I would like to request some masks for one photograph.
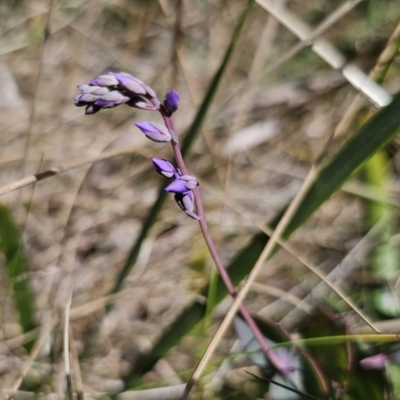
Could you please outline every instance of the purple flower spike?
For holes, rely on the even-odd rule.
[[[81,93],[75,100],[74,103],[77,107],[86,106],[86,114],[93,114],[104,108],[112,108],[124,103],[129,106],[146,110],[155,111],[159,110],[161,105],[153,89],[140,80],[125,72],[109,72],[108,74],[100,75],[91,80],[89,83],[83,83],[77,86]]]
[[[179,206],[187,215],[196,220],[199,220],[200,218],[194,211],[194,197],[193,193],[190,191],[185,194],[181,194],[177,193],[175,195],[175,200]]]
[[[166,95],[163,104],[166,110],[169,114],[173,114],[178,108],[179,104],[179,94],[175,89],[171,89]]]
[[[170,178],[176,175],[176,171],[173,165],[168,161],[164,159],[152,158],[151,159],[152,161],[157,171],[157,172],[166,177]]]
[[[151,140],[155,141],[156,142],[167,142],[171,140],[171,135],[168,130],[164,125],[158,123],[152,122],[135,122],[134,124]]]

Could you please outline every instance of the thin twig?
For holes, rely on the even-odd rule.
[[[7,399],[12,399],[12,398],[19,388],[22,382],[30,368],[32,363],[38,355],[45,341],[48,337],[54,325],[54,322],[51,318],[44,324],[39,336],[39,337],[35,343],[31,351],[28,359],[24,365],[17,379],[10,389],[7,393]]]
[[[327,41],[321,39],[315,40],[348,12],[363,0],[351,0],[345,3],[313,31],[302,21],[285,9],[276,6],[269,0],[256,0],[257,3],[302,41],[296,45],[286,53],[272,65],[266,69],[263,76],[274,71],[284,62],[285,62],[304,48],[310,45],[312,50],[329,64],[333,68],[341,71],[344,77],[359,91],[373,103],[380,107],[384,106],[390,103],[392,98],[386,90],[374,82],[369,80],[368,77],[360,68],[353,64],[347,64],[344,56],[333,46]]]
[[[84,158],[68,162],[52,168],[40,173],[21,179],[1,188],[0,189],[0,196],[13,191],[32,184],[42,180],[68,171],[82,166],[118,156],[132,153],[137,150],[137,146],[133,146],[131,147],[126,147],[112,150],[104,152],[99,155],[86,157]]]
[[[55,0],[49,0],[48,11],[47,13],[44,31],[43,38],[41,45],[39,59],[37,75],[36,77],[32,102],[31,105],[30,116],[28,128],[25,138],[25,142],[23,155],[22,176],[25,174],[27,155],[29,149],[30,141],[31,136],[35,119],[35,115],[37,103],[39,85],[41,78],[43,68],[45,51],[48,44],[51,35],[50,28],[50,24],[53,8],[54,8]]]
[[[77,400],[83,400],[84,398],[84,393],[83,384],[80,366],[79,362],[79,358],[77,350],[74,339],[73,333],[72,326],[70,326],[70,338],[71,352],[73,365],[74,373],[76,384],[76,392]]]
[[[72,298],[72,284],[69,291],[68,298],[65,305],[64,326],[64,334],[63,341],[64,351],[65,373],[66,375],[67,389],[69,400],[73,400],[73,390],[72,385],[70,365],[69,354],[69,328],[70,314]]]
[[[276,6],[269,0],[256,0],[258,4],[277,19],[288,29],[302,41],[283,56],[291,58],[295,54],[303,48],[311,44],[312,50],[329,64],[333,68],[341,71],[343,75],[348,81],[352,85],[372,102],[379,107],[387,105],[391,102],[392,97],[383,87],[368,79],[368,77],[360,68],[353,64],[347,64],[346,59],[337,49],[328,42],[322,39],[314,40],[319,36],[348,12],[363,0],[351,0],[345,3],[316,29],[312,33],[308,26],[287,10]],[[265,73],[269,73],[269,68]]]
[[[372,81],[377,81],[381,83],[388,69],[398,52],[400,44],[400,22],[396,27],[389,39],[384,49],[381,53],[375,66],[370,73],[369,78]],[[357,113],[363,105],[365,100],[361,94],[357,94],[351,104],[347,107],[345,112],[335,130],[334,136],[340,136],[348,130]]]

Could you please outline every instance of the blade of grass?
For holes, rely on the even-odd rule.
[[[400,113],[398,112],[400,105],[400,93],[398,93],[390,105],[384,108],[367,122],[358,132],[354,137],[349,140],[320,172],[316,180],[306,195],[302,203],[282,236],[287,239],[300,225],[306,221],[316,209],[343,185],[345,181],[351,177],[358,169],[362,165],[395,137],[399,130],[400,126]]]
[[[5,256],[6,260],[5,267],[9,284],[12,289],[16,311],[18,312],[20,324],[24,333],[30,331],[36,327],[35,318],[35,299],[31,287],[29,277],[29,268],[27,260],[22,248],[22,240],[19,229],[11,211],[7,206],[0,204],[0,243],[1,249]],[[27,342],[24,346],[29,350],[33,342]]]
[[[313,212],[333,194],[365,162],[377,151],[394,138],[400,126],[400,94],[398,94],[390,105],[378,112],[371,120],[367,122],[353,138],[349,140],[320,172],[312,184],[284,232],[282,236],[285,240],[311,216]],[[163,356],[174,346],[203,318],[205,311],[205,305],[196,301],[186,307],[173,324],[169,326],[150,352],[139,356],[135,369],[125,380],[129,388],[133,386],[137,379],[150,369],[159,358]],[[234,284],[237,284],[250,272],[270,237],[262,232],[254,236],[248,245],[239,252],[230,264],[228,268],[230,276]],[[220,279],[218,279],[218,290],[216,298],[217,302],[221,301],[227,293]],[[272,228],[277,225],[281,217],[281,212],[271,223]],[[207,286],[202,293],[207,294]]]

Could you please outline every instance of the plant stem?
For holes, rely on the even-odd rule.
[[[229,293],[234,300],[237,296],[237,292],[222,261],[211,236],[205,216],[203,204],[199,187],[195,187],[193,191],[196,209],[196,212],[199,217],[198,221],[205,241],[211,256],[222,279]],[[274,354],[249,311],[243,303],[239,307],[239,311],[251,330],[254,336],[267,357],[272,364],[282,375],[286,376],[287,372],[278,357]],[[183,175],[188,173],[182,155],[171,117],[165,114],[162,108],[160,112],[169,131],[173,139],[171,142],[172,148],[177,165]]]

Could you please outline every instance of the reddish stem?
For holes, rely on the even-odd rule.
[[[212,258],[221,277],[228,291],[232,298],[236,298],[237,292],[231,280],[227,271],[224,266],[210,233],[206,220],[199,186],[193,190],[195,200],[196,212],[199,217],[199,224],[205,241]],[[285,376],[287,375],[287,370],[276,355],[274,354],[247,308],[241,303],[239,310],[243,318],[247,323],[253,334],[256,339],[269,360],[279,372]],[[173,139],[171,142],[172,148],[177,165],[183,175],[188,173],[188,172],[181,153],[171,117],[165,113],[165,111],[161,109],[160,111],[166,125]]]

